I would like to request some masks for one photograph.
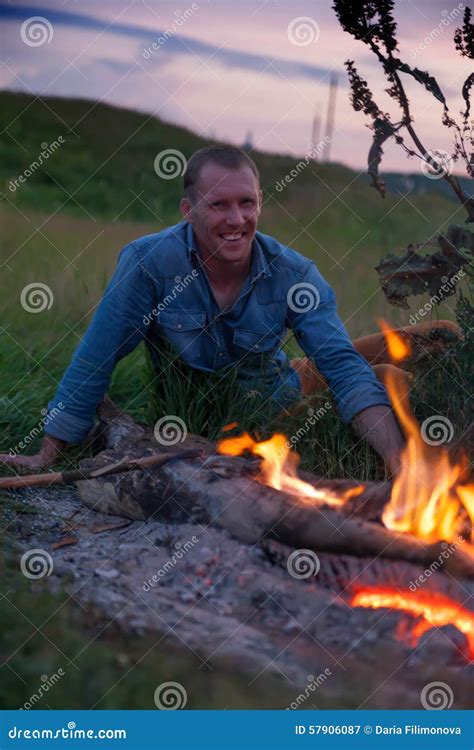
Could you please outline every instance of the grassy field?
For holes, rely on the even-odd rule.
[[[0,300],[0,402],[1,452],[12,450],[36,427],[86,326],[114,267],[119,250],[133,238],[156,231],[179,220],[180,180],[161,180],[152,169],[155,155],[164,148],[178,149],[188,156],[205,142],[189,132],[133,112],[85,102],[51,99],[47,106],[32,98],[4,93],[0,97],[4,136],[0,153],[0,178],[4,195],[0,205],[0,262],[2,285]],[[384,202],[368,185],[368,179],[336,164],[310,164],[282,192],[274,187],[296,164],[291,158],[253,154],[261,171],[265,202],[259,228],[312,258],[336,291],[341,316],[353,338],[377,330],[376,320],[379,315],[398,325],[405,325],[419,304],[404,312],[386,304],[373,267],[382,256],[433,236],[449,224],[465,221],[459,205],[433,193],[414,198],[390,194]],[[215,436],[221,414],[227,419],[242,417],[223,384],[221,398],[228,399],[222,412],[185,381],[163,400],[149,386],[150,376],[141,347],[117,367],[110,390],[111,396],[135,417],[152,422],[161,409],[189,420],[188,429]],[[359,443],[330,407],[298,444],[304,467],[329,476],[384,477],[384,467],[366,445]],[[434,372],[414,401],[420,413],[459,413],[461,403],[454,389],[445,388],[446,376]],[[21,289],[33,281],[48,284],[55,298],[51,308],[38,314],[27,313],[20,304]],[[66,142],[45,164],[14,191],[8,186],[36,158],[44,143],[51,143],[62,134]],[[270,422],[257,407],[248,424],[261,434],[279,429],[291,436],[301,423],[301,417],[289,417]],[[55,669],[53,655],[33,646],[20,654],[17,667],[51,674]],[[116,664],[99,640],[96,653],[89,655],[85,673],[100,658],[105,665],[104,680],[113,684]],[[133,687],[125,696],[118,692],[105,707],[147,707]],[[2,684],[0,698],[4,700],[5,691],[13,689],[18,706],[26,697],[13,682]],[[83,451],[80,446],[70,451],[64,465],[73,465]],[[440,310],[440,317],[454,318],[449,300]],[[54,627],[67,633],[69,614]],[[44,595],[45,608],[53,611],[56,603]],[[237,684],[233,693],[234,706],[241,705]],[[2,628],[4,638],[15,628],[13,623]],[[194,400],[192,415],[185,405],[191,396]],[[316,408],[327,400],[326,393],[312,405]],[[174,381],[176,369],[170,368],[168,385]],[[39,436],[30,445],[31,450],[38,446]],[[219,697],[211,698],[220,707]]]

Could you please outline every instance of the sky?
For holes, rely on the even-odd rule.
[[[0,88],[47,95],[87,98],[155,114],[166,121],[182,125],[203,136],[242,145],[250,131],[253,147],[268,152],[303,156],[311,146],[313,117],[320,120],[321,159],[341,162],[358,170],[364,170],[371,137],[366,117],[351,108],[344,60],[354,59],[359,71],[368,81],[379,107],[399,119],[397,108],[384,91],[387,84],[369,48],[341,30],[330,0],[179,0],[175,2],[148,0],[33,0],[28,3],[0,0],[1,42]],[[400,0],[395,10],[401,59],[433,74],[447,97],[451,112],[457,116],[462,107],[461,87],[473,64],[454,50],[453,37],[455,29],[462,24],[462,4],[444,0]],[[442,106],[410,77],[404,76],[417,130],[428,148],[452,152],[452,135],[441,123]],[[419,172],[419,159],[408,159],[395,143],[384,146],[383,171]],[[330,80],[336,74],[338,83],[332,137],[329,146],[324,143]]]

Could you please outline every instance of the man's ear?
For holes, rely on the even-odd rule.
[[[192,221],[191,217],[192,205],[187,197],[183,197],[180,202],[180,210],[182,215],[184,219],[191,222]]]

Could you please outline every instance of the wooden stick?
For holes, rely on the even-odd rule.
[[[106,475],[159,466],[173,461],[198,457],[202,455],[202,451],[197,449],[192,449],[179,452],[164,454],[160,453],[140,458],[131,459],[127,456],[119,462],[112,463],[98,469],[88,470],[77,469],[61,472],[53,472],[22,476],[0,478],[0,489],[8,489],[55,484],[70,484],[79,481],[98,478]]]

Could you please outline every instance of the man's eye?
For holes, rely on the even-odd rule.
[[[222,202],[220,201],[215,201],[217,202],[213,202],[212,205],[214,207],[218,207],[222,206]]]

